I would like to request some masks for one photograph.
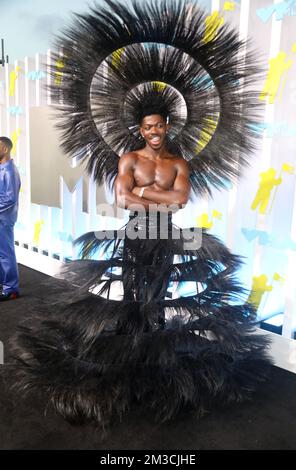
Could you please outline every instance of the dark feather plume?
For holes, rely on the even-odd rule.
[[[75,14],[75,21],[56,41],[56,53],[52,69],[52,82],[50,89],[53,101],[60,111],[60,127],[63,131],[62,146],[68,155],[87,162],[88,171],[93,173],[98,184],[105,180],[112,181],[117,172],[119,154],[139,148],[142,144],[139,132],[138,118],[140,103],[156,81],[168,85],[163,89],[159,86],[159,93],[169,109],[171,127],[168,137],[169,149],[185,158],[190,164],[192,189],[198,193],[211,192],[211,187],[225,187],[225,181],[239,175],[243,167],[248,163],[258,135],[254,130],[254,124],[260,119],[257,81],[261,75],[256,54],[248,44],[239,39],[238,33],[225,24],[219,28],[213,40],[205,40],[205,23],[206,15],[194,2],[187,0],[151,0],[145,3],[134,0],[128,5],[122,2],[107,0],[102,4],[92,8],[90,14]],[[186,106],[185,115],[180,115],[180,99]]]

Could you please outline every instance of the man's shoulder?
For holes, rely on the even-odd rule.
[[[1,170],[6,171],[4,172],[11,173],[18,172],[17,166],[15,164],[13,159],[9,159],[7,162],[1,165]]]
[[[19,169],[17,165],[15,163],[13,159],[11,159],[11,168],[14,173],[19,177],[20,177]]]
[[[171,157],[174,162],[177,166],[189,169],[189,165],[187,161],[182,156],[178,155],[173,155],[172,153]]]
[[[135,166],[138,159],[137,153],[133,151],[125,153],[120,157],[118,166],[120,170],[124,171],[128,171],[134,169]]]
[[[138,155],[136,151],[129,151],[131,152],[124,153],[120,158],[121,161],[130,161],[132,162],[137,160],[138,159]]]

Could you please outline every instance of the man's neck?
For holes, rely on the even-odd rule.
[[[6,155],[1,159],[0,160],[0,164],[4,164],[8,162],[11,158],[10,155]]]
[[[162,148],[158,150],[154,150],[150,147],[147,144],[146,147],[143,149],[145,154],[151,158],[152,159],[156,160],[160,159],[164,159],[167,155],[168,153],[165,147],[162,147]]]

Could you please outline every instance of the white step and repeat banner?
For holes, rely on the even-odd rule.
[[[216,30],[226,21],[240,31],[241,38],[250,37],[266,70],[258,98],[266,105],[262,124],[255,127],[262,139],[251,166],[237,182],[221,192],[214,189],[212,198],[192,199],[187,207],[174,216],[177,225],[205,227],[224,241],[233,252],[244,257],[245,264],[237,275],[250,292],[247,296],[258,309],[258,317],[263,328],[273,332],[273,346],[277,364],[296,373],[296,275],[296,94],[296,0],[276,1],[267,0],[211,1],[204,0],[199,3],[209,11],[204,28],[215,25]],[[59,146],[59,136],[55,127],[54,111],[46,90],[50,78],[47,69],[51,62],[51,53],[21,60],[0,68],[0,134],[9,136],[14,144],[13,157],[20,171],[22,182],[19,217],[15,230],[18,260],[23,264],[55,276],[63,260],[77,257],[71,241],[88,230],[120,228],[127,220],[127,211],[116,212],[113,195],[105,186],[97,187],[85,173],[83,167],[77,167],[74,160],[66,157]],[[62,57],[58,65],[60,71],[54,79],[57,84],[64,78]]]

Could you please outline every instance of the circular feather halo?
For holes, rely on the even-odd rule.
[[[87,163],[87,169],[100,185],[104,180],[112,184],[117,173],[119,158],[123,153],[138,149],[143,145],[139,131],[139,114],[142,102],[149,94],[157,92],[168,110],[170,127],[167,137],[168,150],[188,160],[191,172],[190,180],[193,191],[198,194],[211,193],[211,187],[224,188],[241,173],[241,169],[249,163],[259,135],[255,130],[261,119],[258,84],[263,72],[258,62],[257,55],[248,42],[240,39],[238,33],[225,23],[217,29],[214,23],[207,22],[208,15],[193,1],[183,0],[154,0],[144,3],[138,0],[132,0],[129,5],[111,0],[106,0],[101,4],[91,8],[89,13],[75,15],[74,23],[57,38],[51,71],[52,79],[49,87],[53,103],[58,109],[58,126],[62,131],[62,148],[70,156]]]

